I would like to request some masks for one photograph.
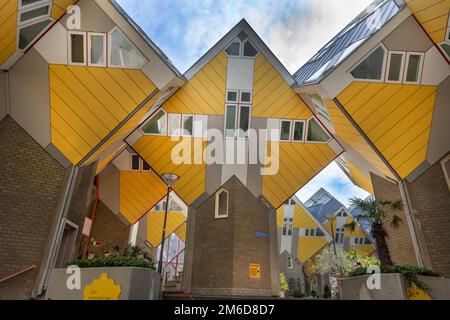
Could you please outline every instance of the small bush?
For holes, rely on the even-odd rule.
[[[288,281],[287,283],[286,277],[284,273],[280,273],[279,276],[280,286],[280,290],[283,292],[288,292],[289,290]]]
[[[81,268],[86,268],[109,267],[136,267],[149,269],[156,270],[154,264],[142,259],[138,259],[133,257],[113,257],[109,258],[101,257],[94,257],[93,259],[83,260],[76,260],[69,264],[72,265],[76,265]]]

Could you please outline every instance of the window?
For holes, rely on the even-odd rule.
[[[168,114],[168,135],[171,136],[180,136],[181,130],[181,115],[179,114]]]
[[[293,218],[284,218],[283,229],[283,235],[286,236],[292,236],[293,230]]]
[[[141,159],[142,161],[142,171],[151,171],[151,168],[149,164],[145,161]]]
[[[182,135],[185,137],[189,137],[193,136],[194,117],[193,115],[182,115]]]
[[[52,21],[51,19],[47,19],[30,25],[25,26],[19,29],[19,38],[18,49],[23,50],[27,49],[34,39],[36,39],[40,33],[41,34],[51,23]]]
[[[291,133],[291,121],[283,120],[281,122],[280,136],[280,140],[283,141],[290,141]]]
[[[369,245],[367,244],[371,244],[371,243],[370,239],[366,237],[364,240],[364,244]]]
[[[29,9],[25,10],[27,11],[22,11],[20,15],[20,23],[28,23],[42,18],[43,17],[49,17],[50,13],[50,4],[48,3],[45,5],[40,7]]]
[[[225,130],[225,137],[229,138],[234,137],[235,137],[236,119],[237,111],[236,113],[237,106],[233,105],[227,105],[226,110],[226,116],[225,123],[226,121]]]
[[[328,134],[322,127],[314,117],[308,120],[307,133],[307,141],[310,142],[326,143],[330,140],[330,136]]]
[[[449,43],[445,43],[445,42],[441,44],[442,49],[443,49],[449,59],[450,57],[450,45]]]
[[[226,53],[230,56],[239,56],[240,54],[240,41],[238,40],[234,40],[225,50]]]
[[[316,229],[316,235],[315,233],[316,237],[320,237],[325,235],[324,234],[323,231],[319,228]]]
[[[106,34],[98,33],[93,33],[89,32],[88,35],[88,66],[95,66],[106,67]]]
[[[251,97],[252,93],[248,91],[230,90],[226,94],[227,99],[227,103],[225,113],[225,138],[235,138],[236,136],[240,138],[248,138],[248,131],[250,127],[251,107]],[[235,133],[238,132],[238,135]]]
[[[290,202],[291,205],[295,205],[296,204],[295,200],[291,199]]]
[[[215,218],[218,219],[223,218],[227,218],[228,216],[228,204],[229,198],[228,191],[224,189],[220,189],[216,194],[215,205]]]
[[[357,79],[370,80],[383,80],[385,58],[386,54],[386,50],[381,46],[380,46],[377,48],[355,68],[351,72],[352,76]]]
[[[139,171],[140,169],[140,157],[138,155],[134,154],[132,154],[131,157],[131,170],[135,171]]]
[[[258,53],[258,52],[250,42],[248,39],[244,44],[244,51],[243,53],[244,57],[255,57]]]
[[[421,72],[422,68],[423,57],[423,53],[407,53],[407,59],[404,82],[407,83],[420,83]]]
[[[288,269],[293,269],[293,260],[291,256],[288,256],[287,261],[287,265]]]
[[[69,55],[69,64],[78,65],[85,65],[86,63],[85,46],[86,48],[85,37],[85,33],[83,32],[78,32],[70,31],[69,34],[69,41],[68,45]]]
[[[167,115],[165,111],[164,110],[160,110],[142,127],[141,131],[142,130],[144,134],[159,135],[164,135],[166,134],[167,124]]]
[[[402,79],[403,71],[404,67],[405,53],[401,52],[391,52],[389,53],[388,64],[388,72],[386,82],[397,83],[401,83]]]
[[[344,228],[336,228],[336,232],[335,239],[336,243],[342,244],[344,241]]]
[[[298,142],[303,142],[304,140],[304,132],[305,122],[303,121],[296,121],[298,120],[294,121],[294,122],[293,141]]]
[[[110,32],[109,39],[109,65],[117,67],[138,68],[142,67],[146,63],[146,59],[144,57],[125,36],[117,27]]]
[[[314,105],[315,109],[317,114],[322,116],[323,117],[328,121],[331,122],[331,120],[329,116],[328,111],[320,95],[316,94],[310,94],[309,96],[313,105]]]

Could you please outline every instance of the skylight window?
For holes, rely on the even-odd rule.
[[[144,133],[148,134],[157,135],[164,135],[166,134],[167,124],[167,115],[165,111],[163,110],[159,110],[141,129]]]
[[[20,21],[21,23],[26,22],[28,22],[36,20],[36,18],[41,18],[44,16],[48,16],[50,12],[50,4],[44,6],[24,11],[20,14]]]
[[[242,54],[246,57],[255,57],[258,53],[258,52],[250,42],[250,41],[247,40],[244,44],[244,54]]]
[[[383,79],[384,71],[384,66],[386,54],[386,50],[381,46],[376,49],[355,68],[350,72],[355,79],[379,81]]]
[[[19,31],[19,43],[18,48],[22,50],[25,50],[38,35],[41,34],[52,21],[53,20],[47,19],[24,27],[22,27]]]
[[[328,134],[322,127],[317,120],[314,117],[308,120],[307,135],[307,141],[310,142],[326,143],[330,140],[330,136]]]
[[[240,54],[240,43],[238,40],[234,40],[225,50],[225,52],[230,56],[239,56]]]
[[[240,38],[244,38],[239,36],[233,40],[224,51],[228,56],[233,57],[240,57],[253,58],[257,56],[259,52],[258,51],[255,47],[250,41],[251,40],[244,40],[247,38],[242,39]]]
[[[117,67],[140,68],[146,63],[146,59],[144,57],[125,36],[117,27],[111,31],[109,38],[109,51],[110,57],[109,65]]]

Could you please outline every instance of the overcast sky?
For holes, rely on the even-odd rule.
[[[347,24],[370,4],[372,0],[253,0],[246,1],[232,0],[145,0],[117,0],[119,3],[171,60],[178,69],[183,73],[226,33],[244,17],[289,71],[293,73],[300,67]],[[297,194],[303,202],[320,187],[324,187],[338,198],[342,203],[347,204],[348,197],[368,195],[355,187],[333,163],[326,170]]]

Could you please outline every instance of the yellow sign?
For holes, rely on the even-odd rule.
[[[251,264],[249,265],[250,277],[253,278],[260,278],[260,265],[258,264]]]
[[[107,273],[102,273],[98,279],[94,279],[91,284],[86,286],[83,291],[83,300],[118,300],[121,293],[121,287],[115,284],[114,280],[109,278],[108,277]]]

